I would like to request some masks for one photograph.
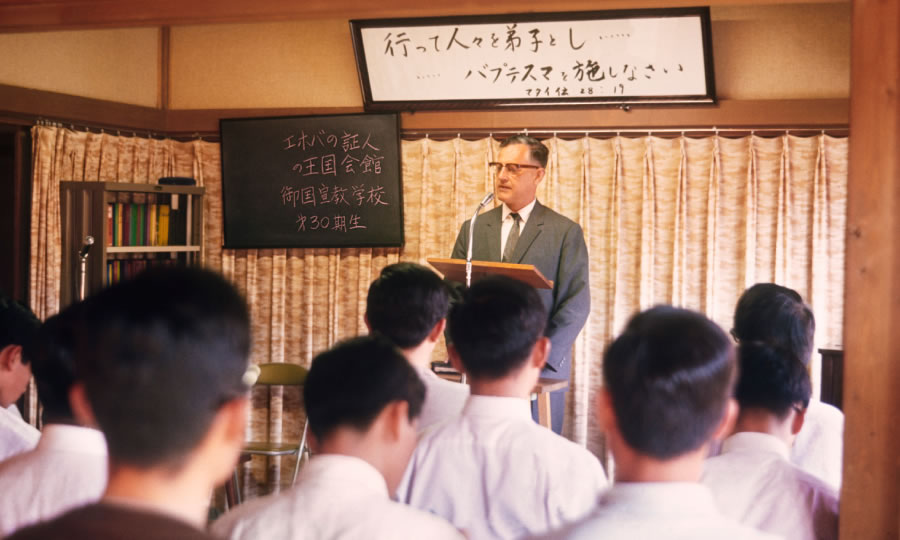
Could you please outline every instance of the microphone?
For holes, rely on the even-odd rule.
[[[466,265],[466,285],[468,288],[471,284],[472,260],[472,254],[474,235],[474,228],[477,217],[482,208],[494,198],[493,192],[488,192],[476,209],[470,221]]]
[[[83,245],[79,252],[79,257],[83,259],[86,258],[91,248],[94,243],[94,237],[89,235],[84,237]]]

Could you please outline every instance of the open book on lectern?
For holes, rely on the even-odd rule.
[[[523,282],[532,286],[537,289],[553,289],[553,282],[547,279],[534,265],[526,264],[513,264],[472,260],[472,283],[489,275],[503,275]],[[425,260],[443,275],[445,279],[462,283],[466,282],[466,259],[430,258]]]

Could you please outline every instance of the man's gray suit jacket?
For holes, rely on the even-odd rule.
[[[522,230],[510,263],[534,265],[546,278],[554,282],[553,290],[541,289],[537,290],[549,314],[546,336],[550,338],[552,345],[545,376],[557,379],[568,379],[571,367],[571,349],[574,341],[586,322],[590,309],[589,266],[587,250],[582,229],[578,224],[537,202]],[[474,235],[473,260],[501,262],[501,229],[502,207],[497,207],[477,217]],[[470,219],[460,229],[451,257],[459,259],[466,259]]]

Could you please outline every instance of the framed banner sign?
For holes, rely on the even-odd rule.
[[[365,106],[367,110],[398,110],[563,105],[618,105],[640,103],[716,103],[708,7],[661,9],[369,20],[350,21]]]

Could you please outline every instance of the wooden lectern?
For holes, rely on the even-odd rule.
[[[537,289],[553,289],[553,282],[549,280],[533,265],[500,263],[496,262],[476,261],[472,260],[472,281],[491,275],[504,275],[523,282]],[[462,259],[428,258],[427,262],[443,275],[445,279],[465,283],[466,271],[466,260]]]
[[[480,261],[472,261],[472,281],[491,275],[504,275],[528,284],[538,289],[552,289],[554,283],[549,280],[533,265],[514,264]],[[536,399],[538,403],[539,424],[551,429],[550,399],[550,392],[567,388],[569,381],[541,378],[532,391],[532,399]],[[466,279],[466,260],[461,259],[430,258],[426,261],[443,275],[445,279],[465,283]]]

